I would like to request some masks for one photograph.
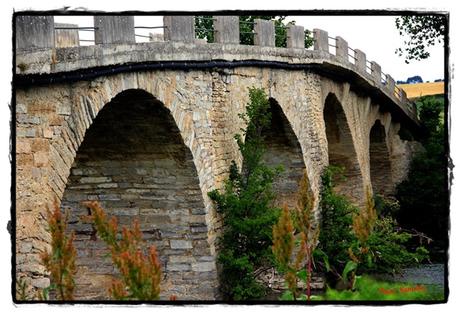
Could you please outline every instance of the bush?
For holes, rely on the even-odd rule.
[[[329,267],[328,273],[326,277],[328,284],[335,285],[336,281],[340,278],[346,264],[350,259],[348,250],[357,239],[352,231],[352,219],[353,215],[358,209],[349,202],[346,197],[336,194],[333,189],[335,184],[334,183],[337,179],[341,179],[340,174],[343,169],[333,166],[329,166],[324,171],[322,175],[322,182],[320,206],[321,212],[321,230],[319,236],[319,242],[316,254],[318,260],[326,258],[324,268]]]
[[[258,267],[272,262],[273,256],[270,248],[272,243],[272,227],[279,217],[279,209],[273,206],[274,194],[272,190],[273,179],[282,170],[268,167],[262,160],[265,149],[263,142],[263,130],[270,126],[271,117],[269,100],[261,89],[250,88],[249,93],[250,102],[246,105],[246,113],[240,115],[246,126],[242,134],[234,135],[243,158],[243,165],[241,171],[233,160],[230,170],[230,174],[222,192],[215,190],[209,193],[209,197],[214,201],[223,218],[223,228],[219,243],[220,252],[218,256],[218,261],[222,268],[221,273],[221,286],[224,297],[228,300],[242,300],[259,298],[264,295],[264,287],[257,283],[253,274],[254,270]]]
[[[341,288],[351,288],[354,273],[372,272],[377,273],[394,273],[399,271],[404,267],[417,264],[427,259],[428,255],[426,249],[420,245],[411,252],[407,244],[413,235],[401,230],[395,220],[391,215],[397,213],[397,204],[393,201],[378,197],[376,209],[374,211],[374,202],[368,192],[366,207],[358,212],[358,208],[354,207],[347,198],[336,194],[333,190],[335,180],[340,179],[340,169],[335,167],[327,167],[324,172],[322,178],[322,186],[320,206],[322,214],[321,229],[318,248],[315,252],[317,259],[323,259],[323,268],[328,272],[326,276],[329,286],[335,286],[337,282]],[[376,211],[381,212],[377,217]],[[347,279],[350,273],[351,278]]]
[[[360,265],[361,272],[394,273],[399,272],[402,268],[420,263],[428,258],[428,252],[424,247],[420,246],[413,252],[408,251],[406,244],[413,237],[409,233],[397,230],[398,227],[396,221],[390,217],[381,217],[375,222],[374,230],[369,237],[367,244],[369,248],[369,252],[371,259],[371,263],[364,263]]]
[[[47,216],[49,231],[51,235],[51,252],[46,251],[41,256],[42,261],[47,270],[50,274],[51,285],[43,290],[39,297],[47,301],[49,291],[53,291],[58,300],[74,300],[73,294],[75,286],[74,278],[76,271],[75,259],[76,257],[76,251],[73,245],[73,241],[75,236],[73,232],[69,236],[66,234],[67,220],[67,214],[63,216],[58,205],[55,204],[54,212],[47,210]]]
[[[297,285],[297,278],[304,280],[307,286],[306,299],[310,301],[311,291],[311,283],[313,256],[314,250],[317,244],[319,232],[319,227],[315,227],[314,206],[314,196],[310,188],[307,174],[305,170],[300,184],[298,201],[295,210],[291,213],[285,204],[278,223],[273,228],[273,245],[272,249],[278,264],[279,272],[284,273],[286,284],[289,290],[280,298],[284,300],[296,300],[299,296]],[[297,241],[294,235],[294,224],[296,233]],[[298,242],[298,249],[294,248]],[[305,264],[303,269],[300,268]]]
[[[117,219],[114,217],[109,221],[104,211],[98,202],[93,201],[84,203],[91,211],[90,220],[94,223],[98,236],[109,246],[112,259],[113,262],[121,274],[121,279],[113,279],[109,291],[113,298],[117,300],[158,300],[160,292],[161,268],[155,246],[150,247],[146,258],[142,251],[142,237],[138,221],[135,220],[131,229],[123,227],[121,234],[121,238],[119,239]]]

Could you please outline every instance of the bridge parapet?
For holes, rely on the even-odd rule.
[[[409,118],[418,123],[417,115],[414,104],[409,101],[404,91],[396,86],[392,77],[382,71],[379,63],[367,61],[365,52],[349,47],[347,41],[340,36],[330,37],[327,31],[316,29],[312,30],[314,42],[313,47],[305,47],[305,34],[310,32],[301,26],[293,25],[286,26],[286,47],[275,47],[276,39],[276,28],[272,21],[256,19],[253,23],[240,21],[239,16],[220,16],[210,17],[213,26],[214,42],[204,45],[196,39],[195,16],[164,16],[163,25],[150,28],[164,28],[164,42],[137,43],[133,16],[112,16],[98,15],[94,17],[94,46],[78,46],[78,40],[74,43],[76,47],[61,48],[59,42],[64,41],[59,37],[74,35],[80,30],[91,30],[91,27],[63,27],[54,23],[53,16],[38,16],[16,15],[16,73],[20,76],[41,75],[41,77],[89,68],[119,65],[129,63],[174,61],[237,60],[242,61],[257,60],[268,62],[286,63],[290,66],[299,65],[307,66],[322,65],[328,70],[344,70],[358,75],[362,86],[364,82],[377,89],[398,106]],[[240,45],[241,23],[251,23],[254,46]]]

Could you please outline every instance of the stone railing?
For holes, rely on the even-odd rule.
[[[16,53],[24,55],[37,51],[58,48],[78,47],[82,41],[79,37],[79,31],[94,31],[94,45],[136,45],[136,37],[150,37],[134,33],[137,28],[163,28],[163,42],[206,45],[206,40],[196,38],[195,16],[163,16],[163,25],[159,26],[136,27],[134,23],[134,16],[108,16],[102,15],[94,16],[94,27],[79,27],[73,24],[55,24],[53,16],[35,16],[17,15],[16,20]],[[323,58],[329,57],[343,66],[351,69],[379,89],[394,102],[414,121],[418,121],[415,105],[407,99],[406,92],[397,87],[391,75],[383,73],[379,64],[373,61],[368,61],[364,52],[349,47],[347,41],[340,37],[330,37],[326,31],[320,29],[306,30],[301,26],[289,24],[286,28],[286,49],[291,51],[312,50],[319,56]],[[276,30],[273,21],[257,19],[253,22],[240,22],[239,16],[215,16],[208,19],[212,19],[214,43],[210,44],[233,45],[243,46],[240,42],[240,23],[250,23],[254,46],[275,48]],[[312,47],[305,48],[305,33],[312,33],[314,42]],[[151,44],[158,44],[159,38],[150,34]],[[28,74],[23,72],[17,70],[17,74]],[[266,60],[265,56],[261,56],[260,60]]]

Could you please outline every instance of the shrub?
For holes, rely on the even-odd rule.
[[[235,138],[243,158],[243,164],[241,172],[235,162],[231,163],[229,178],[226,182],[222,192],[215,190],[209,193],[209,197],[216,203],[218,212],[222,214],[223,228],[219,243],[220,247],[218,261],[221,266],[221,287],[225,298],[231,300],[242,300],[260,298],[264,293],[264,288],[255,279],[253,274],[255,269],[264,264],[271,263],[273,256],[270,248],[272,241],[272,227],[279,215],[279,210],[273,206],[274,194],[272,190],[273,179],[281,170],[268,167],[262,160],[265,149],[263,142],[263,130],[270,126],[271,117],[269,100],[261,89],[250,88],[249,93],[250,100],[246,107],[246,113],[240,115],[246,126]]]
[[[406,245],[408,241],[413,237],[408,232],[398,231],[398,227],[396,222],[393,218],[384,216],[376,220],[374,230],[369,237],[367,244],[369,250],[369,254],[371,258],[371,263],[364,263],[360,265],[363,272],[392,273],[397,273],[404,267],[420,263],[428,258],[428,251],[422,246],[417,247],[413,252],[409,251]]]
[[[91,212],[89,219],[94,223],[98,236],[109,246],[113,263],[117,268],[121,275],[121,279],[113,279],[109,292],[115,300],[158,300],[160,292],[161,268],[158,258],[157,252],[155,247],[151,246],[146,257],[142,251],[142,246],[143,242],[138,220],[134,221],[131,230],[123,226],[120,239],[118,239],[118,229],[117,220],[114,216],[109,221],[103,209],[98,202],[84,202]]]
[[[73,245],[74,235],[73,231],[69,237],[66,233],[66,228],[68,213],[63,216],[59,207],[56,203],[53,212],[47,209],[48,229],[51,235],[51,252],[46,251],[40,256],[43,263],[50,275],[51,285],[43,290],[39,296],[44,299],[48,299],[48,294],[50,290],[55,291],[57,300],[74,300],[73,294],[75,286],[74,277],[76,270],[75,260],[76,256],[76,251]]]
[[[321,228],[318,247],[315,252],[317,259],[322,259],[324,264],[323,268],[327,271],[326,279],[328,284],[334,286],[337,280],[340,279],[345,266],[350,259],[348,250],[357,239],[352,231],[352,216],[358,209],[349,202],[346,197],[336,194],[333,189],[335,185],[335,181],[340,178],[340,174],[343,169],[333,166],[329,166],[324,171],[322,175],[322,182],[320,206],[321,212]]]
[[[317,244],[319,232],[319,227],[315,228],[314,205],[314,197],[311,191],[306,171],[305,171],[300,183],[298,202],[294,211],[294,217],[292,218],[288,207],[284,206],[281,216],[277,224],[273,228],[273,245],[272,249],[280,271],[285,274],[285,279],[288,289],[283,295],[281,299],[286,300],[296,300],[299,296],[297,285],[297,278],[304,280],[307,286],[306,299],[310,301],[311,292],[310,285],[312,273],[313,252]],[[300,244],[299,249],[294,248],[296,241]],[[294,225],[296,234],[299,239],[297,241],[294,236]],[[301,270],[302,264],[306,264],[305,268]],[[292,254],[296,251],[296,255]],[[295,221],[293,226],[293,219]]]
[[[397,206],[394,202],[381,198],[377,202],[380,213],[378,217],[370,193],[367,194],[367,205],[360,213],[345,197],[338,195],[333,191],[334,181],[340,178],[340,169],[333,167],[327,167],[324,172],[322,178],[322,186],[320,206],[322,211],[321,231],[319,237],[319,245],[315,251],[316,259],[323,259],[323,267],[327,272],[327,283],[331,286],[335,286],[338,281],[337,288],[353,288],[353,276],[357,273],[369,272],[382,273],[394,273],[405,267],[420,263],[428,258],[426,249],[422,246],[417,246],[414,250],[409,250],[407,243],[414,236],[400,229],[391,215]],[[385,207],[390,204],[391,208]]]

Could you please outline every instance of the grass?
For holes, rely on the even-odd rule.
[[[328,288],[324,296],[316,296],[314,300],[350,301],[404,301],[431,300],[440,301],[444,300],[444,292],[441,287],[434,285],[399,283],[395,283],[376,280],[366,276],[357,276],[354,290],[347,290],[339,291],[334,289]]]

